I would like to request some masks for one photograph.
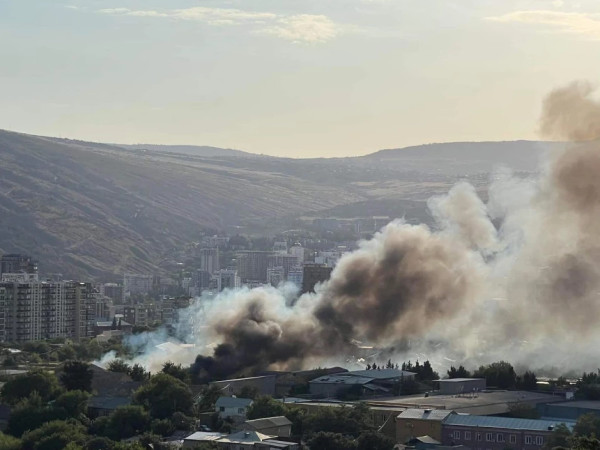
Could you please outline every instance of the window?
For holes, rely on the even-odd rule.
[[[516,435],[512,434],[509,437],[509,442],[512,444],[516,444],[517,438],[516,440]]]
[[[525,444],[532,444],[533,442],[532,436],[530,436],[526,435],[525,438]]]
[[[453,438],[456,439],[460,439],[460,431],[454,431],[453,434]]]
[[[497,442],[501,442],[501,443],[505,442],[505,438],[503,434],[499,433],[498,433],[496,437]]]
[[[477,441],[481,441],[482,440],[482,436],[481,433],[477,432],[476,435],[476,439]]]
[[[467,440],[471,440],[471,432],[469,431],[465,431],[464,434],[464,439]]]
[[[542,446],[544,443],[544,438],[541,436],[536,436],[535,441],[536,439],[536,445]]]
[[[489,442],[494,442],[494,440],[493,433],[486,433],[486,441]]]

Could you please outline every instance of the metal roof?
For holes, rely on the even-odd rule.
[[[518,430],[541,431],[548,431],[564,421],[553,421],[529,419],[470,415],[462,415],[454,414],[447,417],[444,421],[444,425],[479,427],[486,428],[497,428]],[[568,428],[572,429],[573,423],[565,423]]]
[[[253,401],[251,399],[232,397],[219,397],[215,405],[217,407],[226,407],[232,408],[247,407],[251,405]]]
[[[555,407],[569,407],[586,409],[595,410],[600,410],[600,401],[584,400],[579,401],[573,401],[553,403],[552,406]]]
[[[363,377],[353,376],[344,375],[329,375],[320,377],[316,379],[310,381],[309,383],[332,384],[358,385],[363,385],[368,383],[374,380],[374,378]]]
[[[216,432],[196,432],[184,438],[184,440],[189,441],[215,441],[227,435]]]
[[[270,417],[251,420],[247,420],[245,423],[251,425],[256,429],[274,427],[285,426],[290,425],[293,423],[284,416],[276,416],[274,417]]]
[[[441,379],[436,381],[439,381],[441,383],[452,383],[461,382],[474,381],[478,381],[485,380],[482,378],[453,378],[451,379]]]
[[[396,416],[400,419],[416,419],[423,420],[442,421],[449,415],[454,413],[450,410],[430,409],[408,409]]]
[[[254,431],[239,431],[241,432],[234,433],[227,436],[222,437],[219,442],[237,443],[260,442],[277,437],[270,435],[266,435],[262,433]]]
[[[415,373],[396,369],[376,369],[372,370],[363,370],[351,371],[344,374],[359,377],[370,377],[370,378],[383,380],[384,379],[394,379],[403,377],[412,377],[416,375]]]

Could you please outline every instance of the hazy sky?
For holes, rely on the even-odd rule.
[[[535,138],[541,100],[548,90],[576,79],[597,80],[600,73],[600,1],[436,0],[229,0],[0,0],[0,128],[32,133],[108,142],[210,145],[290,157],[360,155],[380,149],[432,142]]]

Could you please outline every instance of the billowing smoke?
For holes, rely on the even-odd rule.
[[[224,292],[213,299],[200,298],[182,316],[183,340],[196,344],[194,350],[161,353],[149,344],[140,360],[155,371],[166,359],[193,365],[193,372],[200,378],[221,378],[233,375],[250,375],[269,368],[300,368],[356,356],[357,341],[411,355],[422,354],[441,364],[442,358],[473,364],[504,358],[536,368],[570,365],[588,369],[588,361],[600,354],[600,332],[596,331],[600,314],[600,179],[600,145],[593,141],[600,136],[600,104],[592,98],[593,90],[588,83],[577,83],[551,92],[542,105],[541,131],[550,138],[578,142],[549,157],[548,164],[536,179],[514,177],[507,168],[498,170],[488,191],[487,205],[481,200],[473,186],[462,181],[445,196],[432,199],[428,205],[438,225],[435,230],[395,221],[340,260],[329,281],[318,287],[316,294],[306,294],[295,300],[296,293],[287,286],[277,289],[268,287]]]

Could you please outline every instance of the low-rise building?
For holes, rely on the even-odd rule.
[[[215,405],[215,409],[221,418],[231,418],[241,420],[245,420],[247,411],[250,406],[253,402],[251,399],[232,397],[219,397]]]
[[[270,417],[251,420],[246,420],[240,427],[242,430],[259,432],[268,435],[273,435],[278,437],[289,438],[291,435],[292,422],[284,416],[278,416],[274,417]]]
[[[241,431],[228,435],[206,432],[197,432],[187,437],[183,441],[183,448],[193,448],[202,443],[210,442],[216,444],[219,449],[226,450],[245,450],[249,449],[264,450],[295,450],[299,449],[298,443],[275,440],[275,436],[267,435],[253,431]]]
[[[449,379],[438,380],[440,389],[439,393],[443,395],[449,395],[464,394],[482,391],[486,389],[486,382],[485,378],[455,378]]]
[[[273,396],[275,392],[277,375],[264,375],[264,376],[248,377],[244,378],[232,379],[210,382],[210,386],[215,386],[221,389],[221,392],[225,395],[233,396],[234,395],[239,395],[243,388],[255,388],[259,394]]]
[[[396,417],[396,443],[404,444],[413,439],[422,436],[428,436],[436,440],[441,442],[442,438],[442,421],[455,412],[449,410],[421,409],[413,409],[411,408],[404,411]]]
[[[447,445],[464,445],[470,448],[483,448],[493,450],[503,450],[507,448],[516,448],[526,450],[542,449],[547,442],[555,427],[563,422],[556,421],[484,416],[457,414],[451,414],[442,422],[442,444]],[[568,428],[573,429],[573,423],[564,423]]]

